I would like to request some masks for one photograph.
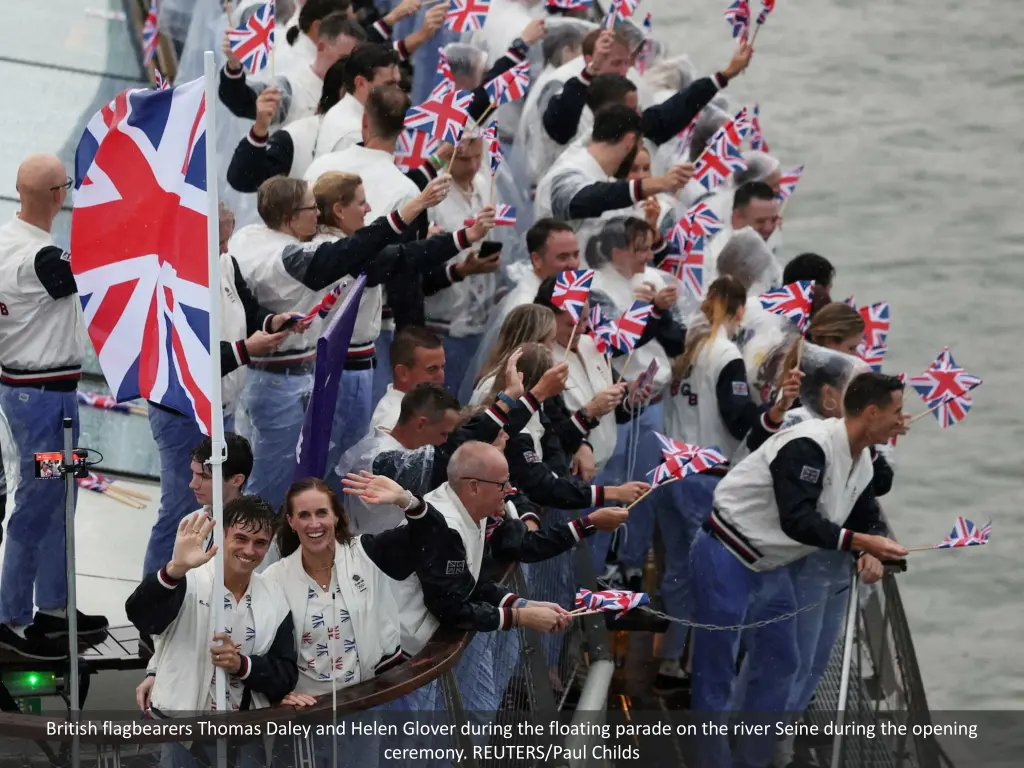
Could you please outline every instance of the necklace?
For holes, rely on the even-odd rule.
[[[325,566],[317,568],[311,568],[303,558],[303,565],[304,569],[307,573],[323,591],[327,591],[330,586],[330,578],[327,584],[323,584],[315,575],[332,570],[334,566],[333,562]]]

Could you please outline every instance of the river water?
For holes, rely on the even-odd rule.
[[[756,53],[749,72],[729,86],[728,94],[737,104],[759,101],[765,137],[786,168],[806,162],[807,168],[785,215],[786,258],[808,250],[827,256],[838,270],[834,297],[856,296],[859,305],[890,301],[892,321],[885,372],[919,374],[947,344],[958,363],[984,379],[967,420],[944,432],[933,418],[921,419],[898,444],[896,485],[884,505],[899,538],[909,546],[935,544],[949,532],[957,515],[994,526],[991,545],[967,550],[914,553],[900,582],[931,707],[938,709],[1016,709],[1024,706],[1024,655],[1019,653],[1024,617],[1019,605],[1024,582],[1014,544],[1024,533],[1020,506],[1024,461],[1020,445],[1024,408],[1015,400],[1024,372],[1019,351],[1020,309],[1024,288],[1024,220],[1019,211],[1024,191],[1024,142],[1020,128],[1024,99],[1024,51],[1016,36],[1024,26],[1024,4],[994,0],[898,0],[879,5],[847,0],[781,0],[756,40]],[[732,51],[728,25],[721,19],[726,1],[679,2],[643,0],[638,13],[652,12],[657,37],[690,56],[702,71],[724,67]],[[918,414],[924,404],[911,392],[906,410]]]
[[[806,162],[808,168],[785,215],[786,256],[814,249],[837,265],[836,298],[855,294],[859,304],[888,300],[893,308],[887,372],[921,373],[946,344],[960,364],[984,378],[967,421],[943,432],[930,417],[919,422],[897,448],[897,483],[885,506],[901,540],[911,546],[939,542],[960,513],[980,524],[993,519],[992,543],[984,548],[911,554],[909,572],[899,577],[931,705],[938,709],[1016,709],[1024,702],[1024,654],[1019,653],[1024,617],[1019,607],[1023,581],[1013,543],[1024,535],[1024,518],[1017,507],[1022,494],[1022,409],[1014,397],[1023,375],[1017,341],[1024,269],[1018,255],[1024,242],[1021,117],[1024,98],[1024,51],[1015,37],[1024,26],[1024,4],[1003,0],[892,0],[882,5],[842,0],[782,0],[757,39],[757,54],[748,73],[729,86],[728,95],[738,103],[760,102],[765,136],[786,167]],[[139,70],[121,23],[102,20],[95,11],[122,9],[116,0],[53,0],[47,3],[8,2],[0,37],[0,66],[9,94],[0,154],[0,219],[15,211],[14,169],[30,151],[58,151],[69,164],[84,120],[121,89],[135,85]],[[722,15],[727,0],[643,0],[638,13],[653,13],[656,33],[676,53],[687,52],[703,72],[724,67],[733,45]],[[911,394],[907,410],[919,413],[923,404]]]

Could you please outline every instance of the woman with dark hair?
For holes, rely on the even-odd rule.
[[[412,575],[414,564],[409,537],[417,535],[418,523],[425,520],[422,508],[405,511],[409,524],[375,535],[352,536],[341,501],[320,478],[308,478],[294,482],[286,494],[283,510],[283,521],[276,538],[282,559],[264,571],[263,577],[281,587],[293,619],[299,673],[296,688],[281,703],[301,707],[314,705],[318,697],[366,681],[403,662],[398,604],[394,595],[392,579],[400,581]],[[378,740],[367,737],[346,741],[344,765],[376,766]],[[330,755],[333,748],[327,736],[309,745],[313,754]]]

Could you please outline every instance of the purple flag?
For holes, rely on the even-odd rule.
[[[326,471],[326,466],[335,409],[337,401],[341,376],[346,362],[360,300],[366,283],[366,275],[360,275],[348,292],[328,327],[317,343],[317,354],[314,377],[313,393],[306,411],[300,439],[296,449],[296,468],[293,478],[297,480],[308,477],[324,478]]]

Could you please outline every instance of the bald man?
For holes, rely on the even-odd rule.
[[[68,657],[67,641],[55,639],[67,635],[65,562],[64,483],[35,480],[34,453],[63,450],[62,420],[72,418],[76,445],[79,426],[76,393],[84,352],[84,322],[69,255],[52,242],[51,228],[72,184],[58,157],[38,153],[27,158],[18,169],[17,188],[22,204],[12,220],[0,228],[0,399],[19,451],[21,481],[16,492],[11,520],[7,523],[7,539],[0,588],[0,646],[32,659],[60,659]],[[106,618],[78,613],[78,630],[81,634],[102,632],[107,626]],[[33,602],[40,608],[33,618]]]
[[[502,452],[490,444],[470,440],[453,452],[447,468],[448,481],[420,499],[384,476],[346,477],[346,493],[357,495],[367,504],[396,504],[410,517],[427,516],[431,534],[418,541],[416,574],[395,585],[402,627],[402,648],[410,656],[420,652],[439,626],[478,632],[455,669],[467,711],[486,712],[498,709],[505,682],[494,677],[496,665],[489,654],[498,647],[486,633],[522,626],[540,632],[557,632],[567,627],[570,620],[566,610],[557,604],[523,599],[480,574],[487,560],[538,562],[570,550],[579,540],[600,530],[614,530],[626,520],[627,511],[617,508],[599,509],[581,518],[530,533],[521,521],[505,519],[506,497],[516,492],[509,484],[509,467]],[[418,709],[440,709],[440,702],[429,700],[430,692],[424,691],[417,696]],[[530,505],[520,496],[516,502],[521,516]]]

